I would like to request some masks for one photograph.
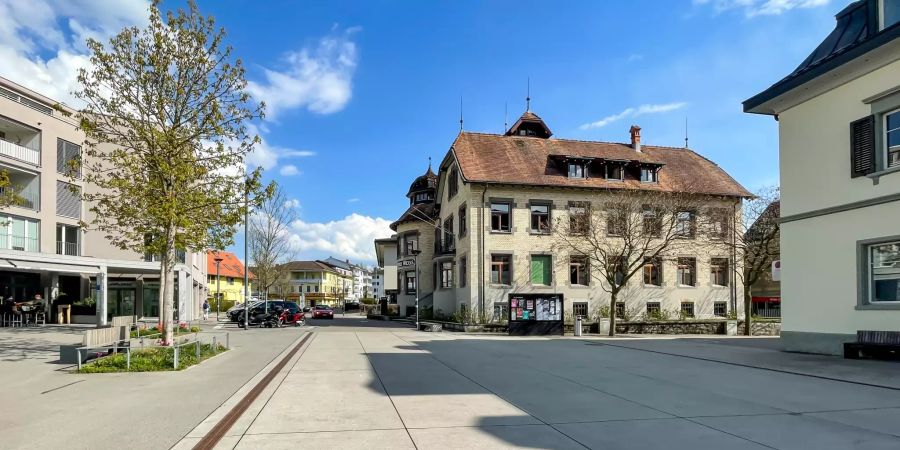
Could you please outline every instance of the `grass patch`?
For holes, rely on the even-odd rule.
[[[104,357],[98,361],[86,363],[78,373],[100,373],[135,372],[173,371],[174,355],[173,347],[155,347],[141,350],[132,350],[131,355],[131,368],[127,369],[126,353],[119,353]],[[218,348],[215,352],[211,344],[202,344],[199,360],[196,356],[196,349],[194,345],[186,345],[179,349],[179,370],[195,365],[217,354],[229,350],[220,344],[216,344]]]
[[[152,327],[150,328],[143,328],[130,332],[130,338],[136,338],[144,336],[161,334],[158,327]],[[200,328],[198,326],[194,326],[189,328],[185,327],[181,327],[176,329],[174,335],[176,336],[186,334],[199,332]]]

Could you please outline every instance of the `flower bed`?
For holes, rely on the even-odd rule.
[[[135,372],[173,371],[174,359],[174,352],[172,347],[153,347],[141,350],[132,350],[131,355],[131,365],[129,370],[127,366],[127,360],[126,353],[122,352],[107,356],[88,364],[83,365],[79,373],[100,373]],[[201,344],[200,359],[196,357],[195,347],[191,345],[184,346],[179,349],[179,365],[178,370],[197,364],[228,349],[220,344],[214,349],[211,344]]]

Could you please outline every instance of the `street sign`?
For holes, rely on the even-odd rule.
[[[772,264],[772,280],[775,281],[781,281],[781,261],[779,260],[775,260]]]

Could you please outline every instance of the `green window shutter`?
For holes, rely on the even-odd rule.
[[[536,255],[532,257],[531,266],[531,284],[548,285],[551,283],[551,260],[550,256],[542,255]]]

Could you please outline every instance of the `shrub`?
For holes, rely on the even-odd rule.
[[[173,348],[165,347],[155,347],[142,350],[133,350],[131,356],[131,368],[127,370],[127,361],[126,354],[122,352],[102,358],[95,362],[83,365],[79,373],[143,372],[160,371],[173,371],[174,353]],[[179,370],[194,365],[219,353],[227,350],[222,344],[217,345],[218,349],[215,352],[211,344],[201,344],[200,360],[197,359],[194,347],[190,345],[181,347],[179,351]]]

